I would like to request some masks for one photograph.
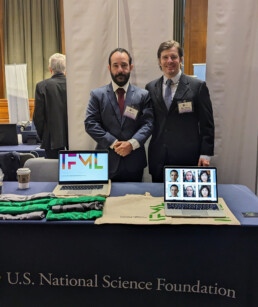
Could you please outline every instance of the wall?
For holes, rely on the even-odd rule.
[[[234,183],[246,185],[254,192],[257,186],[257,142],[258,122],[257,118],[258,110],[257,96],[258,64],[258,59],[257,55],[258,47],[258,4],[257,0],[246,0],[244,6],[242,0],[210,0],[208,11],[207,68],[207,83],[209,87],[213,104],[215,123],[215,155],[212,162],[218,167],[219,183]]]

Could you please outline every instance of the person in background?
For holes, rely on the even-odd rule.
[[[49,58],[49,70],[52,76],[52,77],[37,83],[35,93],[35,107],[33,117],[33,121],[39,136],[42,141],[41,148],[45,149],[46,158],[53,159],[58,159],[58,151],[64,149],[68,149],[68,129],[67,106],[66,75],[65,77],[66,67],[66,58],[64,54],[56,53]]]
[[[107,85],[92,91],[90,97],[85,120],[85,130],[97,143],[97,149],[109,149],[109,176],[112,181],[127,181],[138,182],[142,181],[143,171],[147,164],[144,144],[151,134],[153,125],[153,113],[149,94],[146,90],[138,88],[129,82],[130,74],[133,68],[132,59],[128,51],[122,48],[117,48],[110,53],[108,68],[111,74],[112,82]]]
[[[183,51],[178,42],[171,40],[160,44],[157,54],[159,66],[163,73],[163,76],[147,84],[146,88],[149,92],[153,103],[154,113],[154,128],[148,151],[149,171],[152,176],[152,182],[163,182],[163,165],[206,166],[210,165],[210,158],[214,152],[214,123],[212,106],[208,89],[205,82],[186,75],[181,71],[181,67],[183,59]]]

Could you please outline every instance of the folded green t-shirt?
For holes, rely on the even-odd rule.
[[[46,218],[48,221],[55,220],[85,220],[102,217],[103,212],[102,211],[92,210],[85,212],[74,212],[58,213],[54,213],[50,210],[51,211],[48,211]]]

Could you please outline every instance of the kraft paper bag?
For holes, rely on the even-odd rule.
[[[164,197],[152,197],[148,192],[144,195],[129,195],[118,197],[108,197],[104,206],[103,215],[101,218],[96,219],[95,224],[133,224],[142,225],[149,224],[147,225],[170,224],[188,224],[221,225],[240,225],[239,221],[235,217],[229,209],[223,199],[219,197],[219,201],[226,213],[226,218],[174,218],[165,216],[164,211]]]

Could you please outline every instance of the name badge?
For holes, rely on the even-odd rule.
[[[132,107],[128,106],[126,106],[126,108],[124,112],[123,116],[126,116],[130,118],[135,120],[137,116],[138,112],[138,110]]]
[[[178,102],[178,108],[179,114],[188,113],[193,112],[193,108],[192,101],[185,101],[181,102]]]

